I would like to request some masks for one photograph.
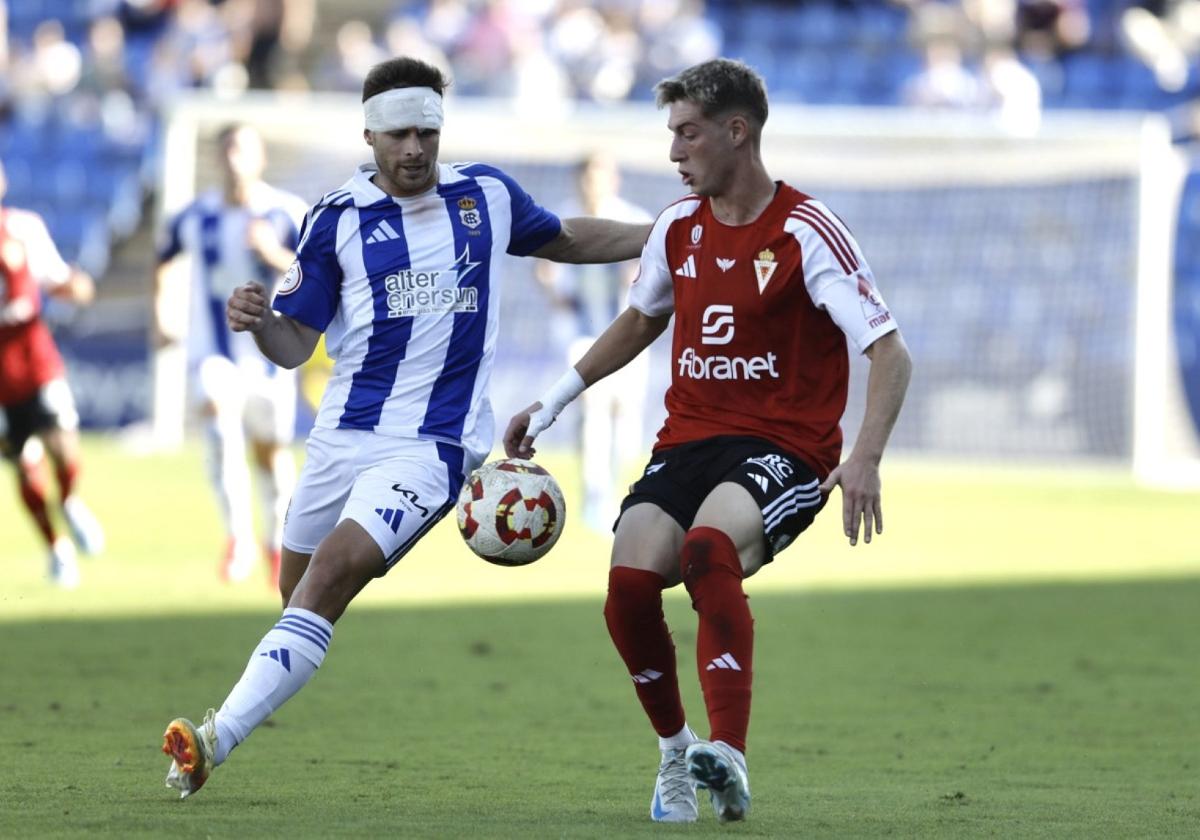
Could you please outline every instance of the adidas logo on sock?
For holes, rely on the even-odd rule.
[[[274,650],[266,651],[260,654],[260,656],[266,656],[278,662],[290,673],[290,653],[288,649],[280,648]]]
[[[385,220],[380,223],[366,240],[366,244],[375,244],[386,241],[395,240],[400,238],[399,234]]]
[[[654,681],[661,677],[663,673],[647,668],[641,672],[630,675],[634,682],[640,684],[646,684]]]
[[[709,671],[720,669],[740,671],[742,670],[740,666],[734,657],[727,652],[714,659],[706,666],[706,670]]]

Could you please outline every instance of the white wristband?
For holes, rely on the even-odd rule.
[[[543,407],[531,414],[527,435],[532,438],[550,426],[562,410],[585,390],[586,384],[573,365],[546,393],[540,400]]]

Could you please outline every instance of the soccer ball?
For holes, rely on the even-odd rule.
[[[518,459],[501,459],[484,464],[469,476],[461,489],[457,504],[457,522],[462,537],[474,553],[491,563],[507,566],[519,566],[531,563],[543,556],[553,547],[564,527],[566,510],[561,489],[551,474],[533,461]]]

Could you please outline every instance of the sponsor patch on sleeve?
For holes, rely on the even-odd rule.
[[[302,269],[298,260],[295,260],[285,273],[275,295],[281,296],[290,294],[297,290],[301,284],[303,276]]]

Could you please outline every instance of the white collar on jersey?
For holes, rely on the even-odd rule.
[[[422,129],[440,130],[444,122],[441,96],[430,87],[407,87],[387,90],[368,98],[363,104],[366,129],[373,131],[389,131],[414,127]]]

